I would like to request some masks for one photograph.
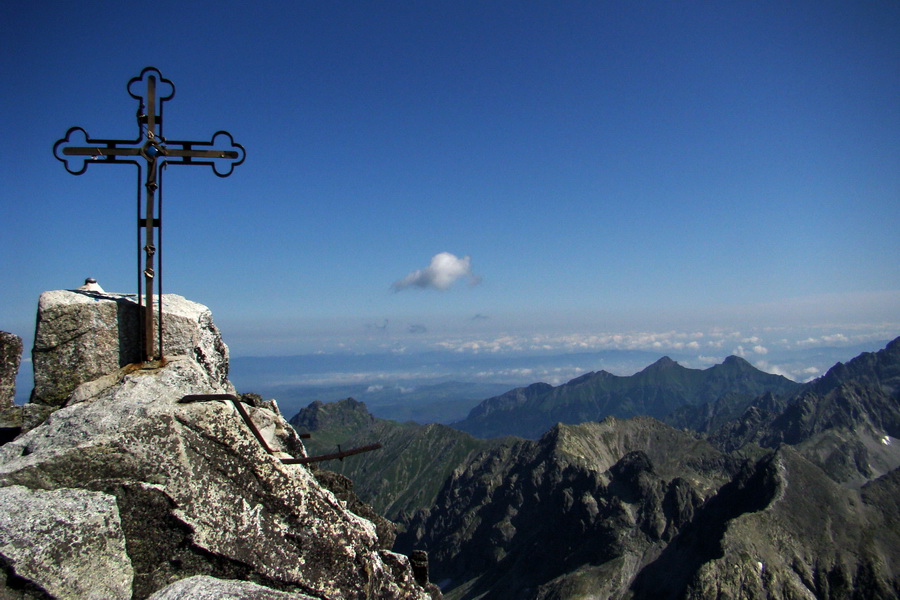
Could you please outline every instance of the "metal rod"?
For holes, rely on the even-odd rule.
[[[86,147],[66,147],[61,150],[63,154],[69,156],[137,156],[141,154],[142,148],[108,148]]]
[[[153,360],[155,356],[154,345],[153,299],[154,295],[154,256],[155,250],[154,241],[154,193],[157,184],[156,179],[157,166],[156,159],[151,159],[148,163],[148,168],[146,188],[145,215],[145,243],[144,247],[145,257],[144,279],[145,285],[144,325],[145,339],[144,354],[143,358],[145,362]]]
[[[136,242],[137,250],[136,254],[137,264],[137,295],[135,299],[138,306],[138,314],[143,318],[143,313],[141,309],[143,293],[143,281],[141,265],[142,228],[141,215],[143,192],[142,193],[143,181],[143,169],[141,163],[136,163],[138,168],[137,191],[137,205],[136,209],[137,215],[137,231]],[[143,361],[146,348],[146,332],[140,321],[137,327],[140,342],[139,359]]]
[[[376,443],[348,450],[340,451],[335,453],[309,457],[286,459],[281,459],[282,464],[306,464],[324,461],[328,460],[341,459],[345,457],[367,452],[376,450],[382,448],[381,443]]]
[[[158,349],[160,361],[164,358],[163,323],[163,303],[162,268],[163,264],[162,255],[162,229],[161,225],[162,221],[163,198],[162,191],[162,174],[166,163],[163,163],[158,172],[159,183],[158,196],[158,212],[159,216],[157,222],[157,255],[156,259],[157,271],[157,286],[159,307],[158,312]],[[160,131],[163,125],[160,122]]]
[[[269,454],[274,453],[272,451],[245,409],[240,401],[232,398],[232,402],[244,421],[265,451]]]

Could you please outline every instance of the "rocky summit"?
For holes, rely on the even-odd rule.
[[[272,402],[237,396],[227,378],[227,349],[206,308],[178,297],[164,296],[167,358],[149,365],[130,363],[134,351],[129,319],[135,308],[122,296],[63,291],[43,294],[40,302],[34,354],[36,389],[33,401],[52,411],[42,422],[23,427],[23,433],[0,448],[0,599],[42,600],[215,599],[329,600],[369,598],[427,600],[430,594],[416,582],[408,557],[391,552],[372,523],[347,509],[348,504],[320,485],[305,465],[282,463],[282,459],[306,455],[300,439]],[[239,413],[246,412],[259,437]]]

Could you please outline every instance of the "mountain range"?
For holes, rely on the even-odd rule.
[[[403,524],[395,549],[425,548],[430,552],[433,580],[440,581],[448,599],[701,598],[900,598],[900,372],[900,337],[876,353],[865,353],[805,385],[760,372],[736,356],[706,370],[686,369],[664,358],[629,378],[593,372],[558,387],[537,383],[484,401],[459,425],[477,433],[521,431],[530,435],[552,420],[537,439],[468,440],[464,458],[448,467],[436,460],[416,469],[415,485],[431,490],[393,513]],[[356,490],[365,499],[370,490],[390,487],[389,462],[404,442],[390,430],[403,431],[418,444],[410,454],[420,458],[442,455],[443,444],[461,434],[450,429],[378,421],[371,418],[355,431],[386,436],[384,454],[372,453],[365,464],[343,461],[350,477],[369,479]],[[443,482],[426,484],[427,474]],[[346,401],[342,409],[362,410]],[[324,428],[313,437],[327,438]]]
[[[716,402],[726,395],[739,404],[767,392],[783,395],[795,391],[800,385],[781,376],[764,373],[740,357],[730,356],[722,363],[704,370],[685,368],[666,356],[632,376],[617,376],[605,371],[591,372],[556,387],[542,382],[518,388],[484,401],[471,410],[467,418],[454,424],[455,428],[483,438],[505,435],[514,435],[535,440],[558,422],[573,424],[600,420],[609,416],[624,418],[640,415],[664,419],[677,409]]]

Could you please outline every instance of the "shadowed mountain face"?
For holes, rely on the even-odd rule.
[[[883,350],[835,366],[827,375],[783,397],[769,392],[749,401],[724,394],[706,408],[721,421],[707,441],[647,418],[556,426],[537,441],[524,441],[487,451],[452,473],[431,509],[417,513],[397,540],[397,549],[428,548],[434,579],[442,582],[447,599],[558,600],[581,598],[897,598],[900,594],[900,526],[897,424],[900,341],[895,340]],[[745,406],[735,421],[722,417],[741,403]],[[538,394],[553,390],[532,386]]]
[[[677,409],[712,403],[727,395],[743,409],[753,398],[767,392],[783,395],[793,393],[800,385],[781,376],[764,373],[738,357],[730,356],[723,363],[704,370],[688,369],[665,357],[632,376],[622,377],[603,371],[589,373],[556,387],[541,383],[515,389],[484,401],[473,409],[466,419],[455,424],[456,428],[482,438],[511,434],[535,440],[557,422],[573,424],[601,420],[609,416],[621,418],[643,415],[662,419]]]
[[[598,598],[791,598],[896,597],[898,581],[891,566],[896,564],[900,532],[897,527],[896,500],[888,497],[897,487],[896,471],[858,491],[842,487],[788,445],[775,450],[725,454],[688,435],[648,418],[556,427],[536,442],[525,441],[486,452],[452,475],[430,511],[418,512],[394,548],[429,548],[433,578],[444,586],[446,597],[484,600]]]
[[[900,466],[900,376],[900,337],[876,353],[865,353],[846,363],[838,363],[822,377],[809,383],[787,400],[767,395],[754,400],[740,417],[721,426],[708,437],[719,448],[728,451],[752,443],[772,449],[783,443],[795,445],[810,460],[821,467],[836,481],[859,486]]]

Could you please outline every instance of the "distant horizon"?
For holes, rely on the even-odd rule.
[[[605,371],[618,376],[630,376],[651,366],[667,356],[684,368],[704,370],[721,364],[736,355],[762,371],[783,376],[800,384],[814,380],[839,363],[846,363],[863,353],[880,351],[898,336],[889,339],[856,343],[834,339],[828,342],[809,339],[799,347],[788,351],[773,349],[772,353],[764,356],[730,354],[719,359],[710,357],[698,361],[683,350],[637,350],[576,351],[558,354],[510,353],[467,354],[445,350],[409,354],[356,354],[342,353],[293,356],[233,357],[230,378],[240,392],[252,391],[277,400],[289,416],[312,401],[332,402],[350,397],[366,403],[375,415],[394,419],[406,415],[445,414],[443,422],[450,423],[452,414],[462,417],[459,406],[472,407],[480,401],[515,388],[543,382],[557,387],[591,372]]]
[[[617,375],[632,375],[664,355],[689,368],[707,368],[732,355],[742,357],[758,369],[802,383],[820,376],[837,362],[845,362],[863,351],[876,351],[900,335],[900,323],[892,322],[796,325],[732,328],[698,322],[690,328],[599,330],[564,333],[547,333],[521,322],[505,330],[494,318],[473,319],[457,330],[450,327],[432,329],[389,320],[345,319],[338,325],[299,321],[269,328],[258,322],[242,329],[218,318],[213,310],[213,318],[230,350],[233,365],[244,359],[314,358],[327,356],[334,367],[323,373],[317,365],[311,372],[281,374],[296,385],[340,386],[355,382],[414,381],[458,377],[463,381],[530,383],[541,381],[556,385],[587,372],[603,369]],[[24,339],[23,365],[17,380],[17,402],[23,402],[31,388],[31,350],[34,332],[12,331]],[[621,357],[611,366],[564,358],[634,352],[641,358],[624,361]],[[443,371],[432,370],[433,356],[445,357]],[[361,361],[373,366],[368,370],[354,366]],[[464,369],[452,370],[455,363],[467,365]],[[390,363],[403,364],[402,369],[394,369]]]

